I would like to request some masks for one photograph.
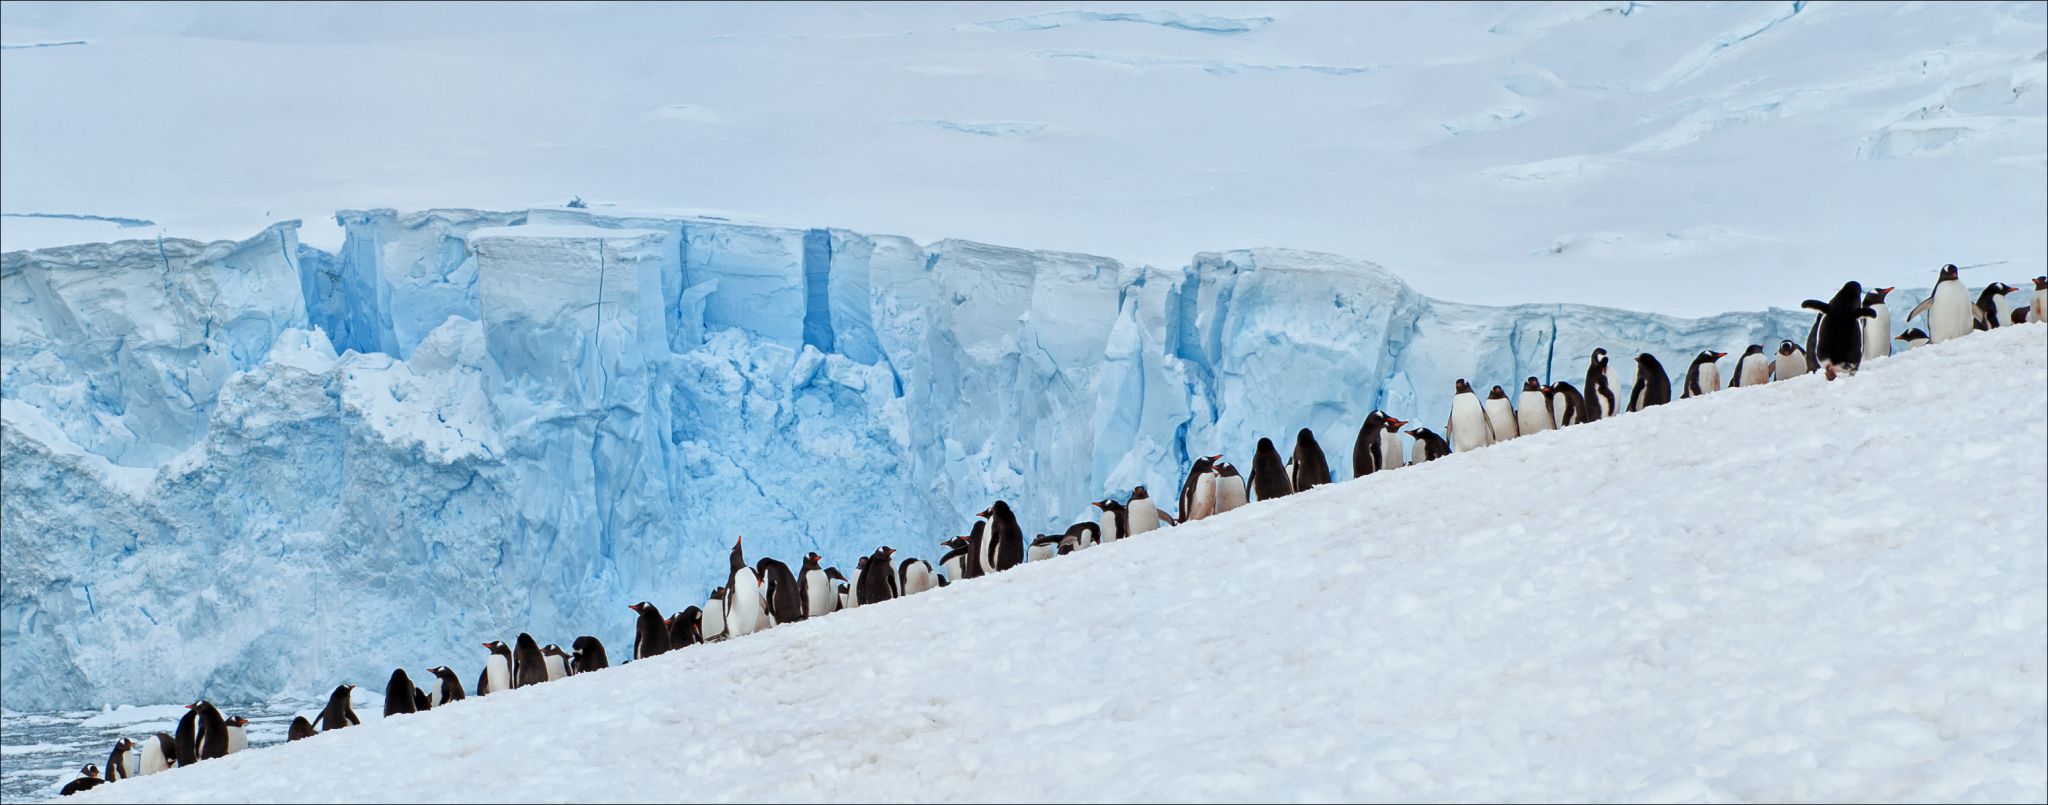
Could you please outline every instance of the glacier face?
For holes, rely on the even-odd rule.
[[[529,630],[546,643],[590,633],[619,646],[631,639],[625,603],[651,599],[667,611],[698,603],[721,578],[733,535],[745,534],[749,557],[793,558],[815,549],[843,567],[881,543],[928,558],[993,498],[1009,499],[1031,531],[1052,531],[1088,514],[1088,502],[1143,484],[1172,491],[1190,455],[1225,452],[1245,463],[1258,436],[1289,446],[1297,427],[1311,426],[1342,476],[1362,417],[1375,406],[1436,427],[1456,378],[1514,388],[1527,375],[1579,381],[1590,349],[1605,346],[1628,383],[1633,352],[1649,350],[1679,373],[1696,351],[1803,338],[1810,316],[1790,309],[1689,319],[1574,305],[1475,306],[1430,300],[1372,263],[1274,248],[1203,254],[1174,269],[952,240],[922,246],[902,237],[555,208],[523,211],[341,211],[347,242],[337,255],[298,245],[291,222],[239,242],[130,241],[4,255],[4,584],[0,589],[4,705],[17,710],[207,697],[232,701],[383,679],[393,666],[476,665],[479,642]]]

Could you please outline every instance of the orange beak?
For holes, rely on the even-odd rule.
[[[987,517],[991,516],[992,509],[986,509],[976,515],[978,517]]]

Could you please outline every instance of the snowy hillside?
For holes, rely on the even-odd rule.
[[[79,801],[323,801],[341,791],[364,801],[813,800],[1145,800],[2042,801],[2048,729],[2048,327],[2028,325],[1917,350],[1830,385],[1815,377],[1723,393],[1346,483],[911,598],[609,670],[102,788]]]

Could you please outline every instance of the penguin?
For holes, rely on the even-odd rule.
[[[290,726],[288,732],[288,742],[313,737],[317,732],[312,722],[303,716],[296,716]],[[145,768],[147,767],[146,756],[145,757]]]
[[[764,598],[770,618],[777,625],[804,620],[804,600],[795,575],[786,564],[774,559],[765,557],[756,563],[756,570],[764,585]]]
[[[1486,416],[1489,428],[1494,435],[1496,442],[1503,442],[1520,436],[1517,416],[1503,387],[1496,385],[1491,388],[1487,399],[1482,402],[1482,408]]]
[[[133,776],[128,769],[128,754],[136,745],[129,739],[125,737],[119,737],[115,743],[105,765],[104,777],[107,781],[112,782]]]
[[[383,717],[387,718],[400,714],[412,714],[417,712],[414,687],[405,671],[401,668],[393,671],[386,685]]]
[[[905,596],[928,591],[937,587],[936,575],[929,564],[923,560],[914,558],[905,558],[898,568],[898,591]]]
[[[726,587],[720,586],[713,589],[702,610],[703,637],[705,643],[721,641],[727,638],[726,628],[725,607]]]
[[[1219,462],[1214,465],[1216,470],[1214,514],[1221,514],[1242,506],[1248,501],[1246,484],[1235,466],[1228,462]]]
[[[1568,382],[1560,381],[1544,388],[1556,428],[1560,428],[1583,423],[1585,414],[1586,401],[1577,388]]]
[[[187,712],[180,719],[175,728],[174,740],[176,764],[181,767],[192,765],[199,761],[200,715],[195,705],[186,705]]]
[[[1681,399],[1701,396],[1721,390],[1721,380],[1717,362],[1721,358],[1726,357],[1726,353],[1708,350],[1700,353],[1688,368],[1682,389]]]
[[[1048,560],[1060,554],[1060,547],[1065,534],[1053,535],[1048,535],[1041,533],[1034,536],[1027,546],[1027,563]]]
[[[1618,403],[1614,389],[1615,381],[1606,350],[1597,347],[1592,354],[1586,379],[1586,387],[1583,391],[1585,404],[1582,408],[1583,421],[1590,422],[1612,416],[1616,413]]]
[[[690,606],[671,616],[670,629],[670,651],[703,643],[703,610],[696,606]]]
[[[1216,457],[1208,457],[1209,464],[1201,477],[1197,479],[1190,502],[1192,507],[1183,519],[1185,521],[1205,519],[1215,513],[1216,487],[1218,476],[1215,466]]]
[[[1131,520],[1127,506],[1111,498],[1090,504],[1101,511],[1098,519],[1100,531],[1108,535],[1111,541],[1124,538],[1129,534]]]
[[[1652,406],[1665,404],[1670,401],[1670,381],[1667,373],[1657,359],[1648,352],[1638,354],[1636,359],[1637,365],[1636,379],[1630,397],[1629,412],[1637,412]]]
[[[636,613],[635,640],[631,659],[636,661],[666,653],[671,648],[666,625],[657,607],[650,602],[642,601],[628,607]]]
[[[430,690],[430,701],[434,707],[444,706],[452,701],[459,701],[465,698],[463,687],[454,672],[448,666],[438,666],[429,670],[436,678],[437,682]]]
[[[360,724],[360,720],[353,711],[351,698],[355,685],[346,684],[338,686],[333,692],[327,704],[317,719],[323,732]],[[502,648],[502,643],[497,644]]]
[[[1286,496],[1294,491],[1285,468],[1274,444],[1270,438],[1261,437],[1255,450],[1250,481],[1251,491],[1260,501]],[[1216,514],[1225,511],[1219,503]],[[1221,486],[1217,494],[1221,494]]]
[[[898,590],[893,573],[893,548],[882,546],[867,558],[857,575],[856,599],[862,605],[880,603],[897,597]]]
[[[95,765],[88,764],[81,769],[81,776],[67,783],[60,791],[60,796],[67,796],[90,790],[106,782],[99,776],[100,772]]]
[[[1213,459],[1205,456],[1197,458],[1192,464],[1182,487],[1178,504],[1177,519],[1183,523],[1202,518],[1207,512],[1196,512],[1196,501],[1206,496],[1198,489],[1205,478],[1209,478],[1211,490],[1207,495],[1212,502],[1203,506],[1207,508],[1213,505],[1213,478],[1210,478]]]
[[[1164,512],[1160,511],[1144,485],[1135,486],[1130,501],[1125,507],[1126,511],[1124,523],[1128,530],[1120,538],[1149,532],[1158,529],[1162,524],[1170,526],[1174,524],[1173,519]]]
[[[249,722],[245,717],[237,715],[224,720],[226,741],[225,754],[232,754],[247,749],[247,737],[246,728]]]
[[[724,611],[726,623],[725,633],[728,638],[743,637],[772,626],[764,595],[765,584],[751,567],[744,560],[742,547],[743,537],[736,537],[735,544],[729,556],[730,566],[724,602]]]
[[[1926,332],[1918,328],[1909,328],[1893,339],[1906,342],[1909,348],[1917,348],[1931,343],[1931,339]]]
[[[2017,325],[2025,323],[2028,319],[2030,312],[2030,308],[2024,307],[2012,309],[2010,321],[2011,325]]]
[[[1984,310],[1970,302],[1965,285],[1960,281],[1957,266],[1947,263],[1940,271],[1933,292],[1910,311],[1907,320],[1919,319],[1924,313],[1927,317],[1927,331],[1930,343],[1939,343],[1971,333],[1977,319],[1984,314]]]
[[[1815,355],[1817,337],[1822,316],[1816,315],[1809,329],[1805,342],[1803,353],[1807,361],[1807,372],[1818,371],[1819,365]]]
[[[1379,470],[1383,436],[1387,417],[1382,411],[1374,410],[1368,414],[1355,439],[1352,459],[1354,478],[1360,478]]]
[[[571,657],[559,645],[551,643],[540,648],[545,676],[545,681],[553,681],[570,676],[570,665]]]
[[[857,605],[850,583],[840,583],[838,586],[838,595],[841,609],[850,609]]]
[[[431,709],[432,703],[426,690],[415,686],[414,694],[415,706],[415,712],[424,712]]]
[[[2030,300],[2028,320],[2038,322],[2048,321],[2048,275],[2033,278],[2033,293]]]
[[[1864,294],[1859,282],[1853,280],[1845,283],[1828,302],[1809,299],[1802,301],[1802,308],[1818,311],[1820,318],[1813,356],[1824,370],[1826,379],[1832,381],[1839,375],[1853,376],[1861,364],[1863,353],[1863,320],[1876,317],[1875,311],[1863,305]]]
[[[1863,357],[1865,361],[1889,356],[1891,352],[1890,336],[1884,335],[1890,331],[1891,321],[1886,299],[1893,287],[1879,287],[1871,290],[1864,295],[1863,306],[1873,310],[1873,316],[1859,319]]]
[[[1450,447],[1442,437],[1425,428],[1417,428],[1405,431],[1417,441],[1415,463],[1432,461],[1441,458],[1450,454]]]
[[[814,551],[806,554],[798,574],[798,586],[806,618],[813,618],[828,614],[836,609],[836,597],[833,584],[821,566],[821,555]]]
[[[1013,512],[1005,501],[999,500],[978,516],[988,518],[988,546],[986,553],[993,563],[990,569],[994,572],[1005,571],[1023,562],[1026,545],[1023,533]]]
[[[484,673],[479,682],[478,689],[478,696],[508,691],[513,688],[514,657],[510,648],[501,641],[492,641],[482,644],[488,651]]]
[[[1772,362],[1761,345],[1751,344],[1739,359],[1728,385],[1729,388],[1763,385],[1770,381]]]
[[[991,571],[988,559],[989,544],[987,528],[987,521],[978,520],[971,525],[970,533],[965,537],[969,551],[963,559],[964,574],[961,578],[977,578]]]
[[[608,668],[608,658],[604,647],[599,639],[593,636],[585,635],[577,638],[572,644],[572,673],[584,673]]]
[[[965,561],[969,551],[967,537],[955,537],[940,544],[948,549],[941,559],[941,567],[946,577],[952,579],[965,579]]]
[[[1070,542],[1074,544],[1072,550],[1079,550],[1083,547],[1092,544],[1099,544],[1101,529],[1098,523],[1082,521],[1070,525],[1063,536],[1062,541],[1063,546]],[[1062,553],[1071,552],[1063,547]]]
[[[1477,395],[1465,379],[1457,379],[1451,412],[1446,428],[1452,444],[1456,451],[1462,453],[1488,446],[1494,442],[1494,436],[1482,405]],[[1604,352],[1598,352],[1597,356],[1604,362]]]
[[[1379,440],[1379,449],[1375,456],[1375,471],[1385,471],[1406,466],[1409,462],[1407,456],[1407,441],[1402,438],[1402,430],[1409,422],[1387,414],[1383,414],[1384,423]]]
[[[1773,382],[1782,381],[1810,372],[1808,360],[1804,351],[1790,340],[1782,340],[1777,355],[1772,362]]]
[[[1532,376],[1526,379],[1517,401],[1516,410],[1516,424],[1518,432],[1522,435],[1530,435],[1555,427],[1554,417],[1550,408],[1548,391],[1541,385],[1536,377]]]
[[[1323,451],[1309,428],[1301,428],[1297,434],[1297,439],[1290,463],[1290,486],[1297,492],[1332,482],[1330,469]]]
[[[522,632],[516,637],[513,655],[513,667],[512,688],[518,688],[544,682],[548,679],[545,660],[537,642],[530,634]]]
[[[1993,282],[1986,286],[1980,295],[1976,303],[1979,313],[1974,325],[1976,330],[1995,329],[2010,322],[2011,308],[2006,296],[2020,290],[2001,282]]]
[[[143,741],[137,763],[137,774],[148,775],[165,771],[174,766],[177,758],[177,752],[174,738],[166,733],[158,732]],[[302,716],[295,718],[292,727],[294,738],[310,736],[313,732],[311,723]],[[304,735],[298,734],[303,727]]]
[[[200,760],[221,758],[228,754],[229,737],[226,722],[219,710],[209,702],[202,700],[190,706],[199,715],[198,756]]]

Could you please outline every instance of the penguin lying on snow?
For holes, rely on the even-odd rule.
[[[671,651],[702,643],[702,622],[703,616],[701,608],[694,606],[688,606],[683,611],[672,614],[666,621]]]
[[[60,795],[66,796],[90,790],[106,781],[100,778],[99,768],[89,763],[81,769],[81,776],[69,782],[60,790]]]

